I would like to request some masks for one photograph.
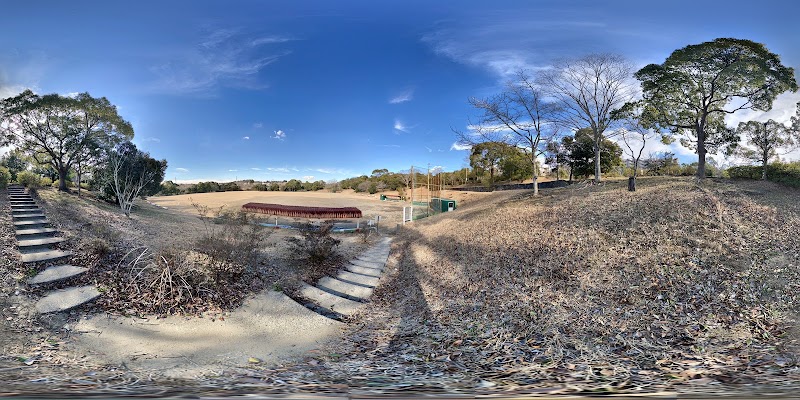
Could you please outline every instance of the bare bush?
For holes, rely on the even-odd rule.
[[[304,224],[300,229],[301,238],[288,238],[287,241],[295,252],[312,265],[319,266],[336,258],[337,254],[336,249],[339,245],[341,241],[332,237],[331,234],[333,227],[332,222],[327,221],[319,226],[308,224]]]
[[[208,256],[208,268],[212,273],[215,282],[228,282],[237,280],[243,276],[254,272],[258,263],[259,249],[261,245],[271,232],[255,221],[253,217],[242,211],[226,211],[221,208],[212,208],[192,202],[193,206],[197,211],[203,224],[205,232],[196,243],[196,250]]]

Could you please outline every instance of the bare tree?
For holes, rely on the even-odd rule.
[[[600,152],[602,140],[613,136],[616,132],[608,131],[614,121],[610,113],[633,98],[632,72],[634,68],[624,57],[611,54],[591,54],[580,58],[561,60],[555,63],[554,68],[540,74],[540,81],[547,94],[557,99],[561,107],[559,122],[565,126],[575,130],[591,127],[594,141],[595,161],[595,183],[599,183],[601,178]]]
[[[614,120],[619,122],[620,126],[617,132],[620,136],[625,146],[624,150],[626,154],[633,162],[633,172],[629,180],[628,190],[631,191],[636,191],[636,180],[638,173],[640,161],[648,140],[660,137],[662,141],[668,140],[662,135],[650,128],[653,122],[648,118],[653,114],[642,111],[646,104],[641,101],[627,103],[622,107],[613,111],[611,116]]]
[[[483,112],[478,122],[472,125],[469,132],[456,131],[460,144],[473,146],[480,143],[493,142],[504,143],[522,149],[531,163],[534,194],[538,194],[538,178],[540,174],[537,158],[543,154],[544,144],[559,132],[553,119],[558,111],[556,104],[546,101],[543,93],[527,73],[520,70],[515,80],[507,83],[504,91],[493,97],[485,99],[470,98],[469,103]]]
[[[146,186],[151,182],[156,175],[157,171],[136,165],[141,164],[137,158],[138,154],[131,154],[121,151],[119,152],[114,152],[109,156],[113,174],[113,187],[119,206],[126,217],[130,217],[131,210],[135,200]]]

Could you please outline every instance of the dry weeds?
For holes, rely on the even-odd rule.
[[[654,390],[675,385],[766,383],[790,383],[800,378],[798,307],[800,296],[800,215],[796,199],[800,192],[767,183],[734,183],[712,180],[699,185],[689,179],[641,179],[641,189],[631,194],[619,183],[554,190],[538,198],[525,195],[502,202],[485,202],[409,226],[395,243],[395,269],[389,281],[377,290],[372,302],[379,305],[352,336],[350,363],[371,371],[391,371],[389,380],[400,382],[407,376],[450,376],[449,381],[471,382],[479,387],[581,386],[608,392]],[[326,364],[337,372],[342,362]]]

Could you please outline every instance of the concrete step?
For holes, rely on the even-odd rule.
[[[41,211],[41,209],[37,207],[30,207],[28,208],[13,208],[12,211],[12,216],[18,214],[37,212]]]
[[[365,267],[374,268],[382,270],[385,264],[384,262],[372,261],[366,261],[360,258],[355,258],[357,259],[350,260],[350,263],[354,265]]]
[[[27,239],[23,240],[19,240],[17,244],[20,249],[27,248],[49,245],[63,242],[68,239],[61,237],[46,237],[48,238]]]
[[[378,285],[379,278],[351,272],[349,271],[343,270],[338,272],[336,278],[343,281],[370,287],[374,287]]]
[[[29,229],[24,229],[16,230],[15,233],[17,237],[24,236],[52,235],[59,232],[54,228],[31,228]]]
[[[8,195],[9,199],[15,200],[19,199],[20,200],[33,200],[32,196],[28,194],[10,194]]]
[[[60,265],[56,266],[50,267],[42,271],[35,276],[27,280],[27,283],[32,285],[39,284],[49,283],[62,280],[76,276],[83,273],[88,270],[87,268],[69,265]]]
[[[310,285],[304,284],[300,292],[302,296],[311,301],[318,306],[332,312],[347,316],[353,315],[356,312],[364,305],[361,303],[346,299],[329,293]]]
[[[41,250],[36,250],[28,252],[21,253],[21,258],[24,263],[34,263],[39,262],[52,261],[71,256],[73,252],[67,251],[48,249],[43,249]]]
[[[31,227],[43,226],[49,224],[49,222],[46,218],[42,218],[40,219],[17,221],[13,222],[13,225],[18,228]]]
[[[34,202],[32,201],[30,202],[10,202],[10,206],[13,208],[24,208],[38,205]]]
[[[372,289],[370,288],[341,281],[337,279],[325,276],[320,279],[319,280],[316,285],[320,289],[328,291],[335,295],[357,301],[366,301],[372,293]]]
[[[44,214],[40,212],[36,213],[34,212],[30,212],[32,213],[22,213],[12,214],[12,217],[17,220],[36,219],[46,218]]]
[[[382,271],[378,269],[366,267],[357,266],[352,264],[346,266],[346,269],[351,272],[378,278],[381,276]]]
[[[36,310],[42,314],[47,313],[63,311],[70,309],[93,300],[101,294],[97,288],[93,285],[79,287],[74,287],[51,292],[36,303]]]

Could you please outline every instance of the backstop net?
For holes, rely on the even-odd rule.
[[[410,201],[410,205],[406,207],[406,220],[414,220],[427,217],[442,212],[441,201],[441,192],[444,184],[441,174],[443,172],[441,167],[424,167],[412,166],[408,172],[408,186],[406,190],[406,198]]]

